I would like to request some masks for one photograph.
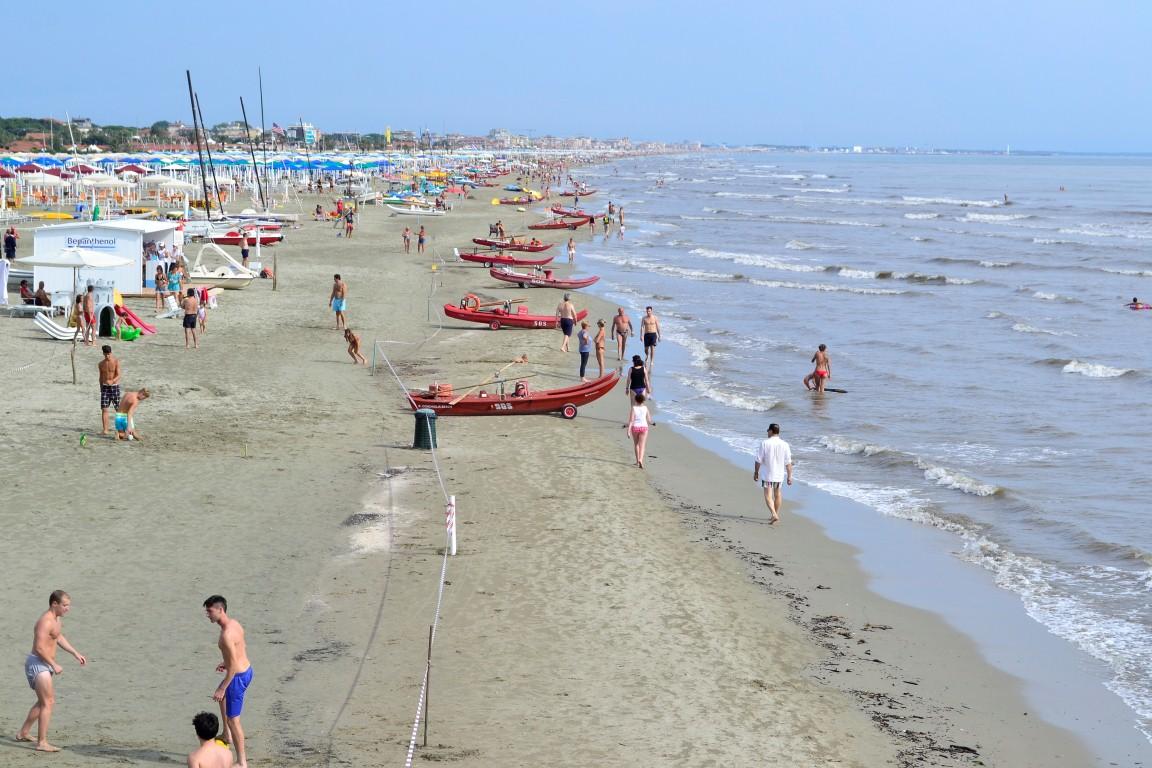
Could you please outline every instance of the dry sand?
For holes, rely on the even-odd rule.
[[[560,293],[498,286],[482,268],[438,262],[500,215],[511,232],[536,217],[488,206],[486,189],[446,218],[429,219],[430,254],[401,254],[399,231],[414,220],[366,207],[353,239],[338,238],[330,224],[304,221],[278,249],[279,291],[267,281],[225,295],[199,351],[185,351],[177,321],[162,321],[159,336],[114,345],[128,386],[154,390],[136,418],[146,442],[131,445],[100,439],[95,349],[79,350],[80,386],[72,386],[66,344],[45,340],[28,320],[0,319],[0,351],[7,391],[0,447],[6,480],[1,521],[7,533],[0,567],[8,608],[0,636],[10,672],[0,677],[0,720],[12,735],[33,700],[20,668],[50,590],[64,587],[74,599],[65,634],[91,661],[85,670],[65,656],[52,739],[66,750],[49,761],[60,766],[178,762],[195,743],[189,720],[200,709],[214,709],[215,630],[199,608],[205,595],[221,592],[246,628],[255,677],[243,717],[253,766],[402,765],[411,735],[442,564],[443,498],[431,452],[410,450],[414,421],[387,369],[353,368],[325,303],[333,271],[349,281],[349,321],[369,346],[375,338],[409,385],[478,382],[523,352],[537,388],[575,380],[578,355],[558,353],[558,332],[490,330],[442,320],[438,308],[467,292],[528,298],[532,311],[551,312]],[[460,554],[449,560],[433,661],[428,742],[415,759],[479,766],[938,765],[1090,765],[1092,761],[1068,735],[1025,715],[1017,684],[984,664],[976,649],[933,617],[871,596],[848,551],[796,517],[759,539],[753,523],[734,531],[719,514],[760,515],[758,495],[743,473],[657,424],[652,433],[650,474],[634,469],[622,423],[627,402],[617,391],[576,418],[440,419],[437,458],[447,491],[457,496]],[[9,739],[0,740],[0,765],[43,765],[46,758]],[[582,297],[595,319],[612,308]]]

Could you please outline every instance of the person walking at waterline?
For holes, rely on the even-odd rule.
[[[654,423],[649,410],[645,403],[645,395],[637,393],[633,398],[633,402],[630,406],[628,419],[623,426],[628,429],[634,444],[636,467],[644,469],[643,461],[645,454],[646,444],[649,428]]]
[[[773,422],[768,428],[769,437],[761,442],[756,453],[754,472],[754,481],[762,481],[765,502],[771,515],[770,524],[774,524],[780,520],[779,514],[782,504],[782,485],[785,481],[790,486],[793,480],[793,466],[790,445],[780,438],[780,426]],[[764,470],[763,480],[760,479],[762,466]]]

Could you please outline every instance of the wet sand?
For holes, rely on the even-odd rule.
[[[415,221],[367,206],[352,239],[338,238],[332,224],[304,221],[278,249],[279,291],[266,280],[224,295],[199,351],[185,351],[177,321],[160,321],[160,335],[115,345],[127,386],[153,389],[136,420],[146,442],[131,445],[100,438],[95,348],[77,351],[80,386],[72,386],[67,344],[46,340],[29,321],[0,318],[0,348],[8,390],[0,448],[8,478],[1,518],[8,534],[0,572],[6,586],[9,619],[0,629],[10,672],[0,680],[0,718],[13,735],[33,699],[19,668],[31,642],[31,627],[55,587],[69,590],[74,601],[64,632],[91,663],[83,670],[65,656],[51,738],[66,751],[50,759],[58,766],[179,761],[195,743],[189,720],[200,709],[214,710],[216,634],[199,605],[217,591],[246,628],[255,675],[243,718],[254,766],[402,765],[410,739],[442,566],[443,498],[430,452],[411,450],[413,419],[387,369],[352,367],[326,304],[333,271],[348,280],[350,325],[387,354],[409,386],[478,382],[523,352],[534,388],[575,381],[579,356],[558,352],[558,332],[498,331],[442,319],[438,307],[465,294],[527,298],[533,312],[551,313],[560,292],[499,286],[482,267],[451,264],[452,252],[501,216],[511,232],[537,217],[490,206],[488,188],[445,218],[428,219],[430,254],[401,254],[399,230]],[[442,482],[457,497],[460,553],[449,560],[433,661],[428,742],[417,758],[469,765],[971,765],[1092,765],[1092,759],[1069,735],[1027,715],[1016,682],[988,666],[968,641],[926,613],[892,604],[869,593],[850,552],[786,509],[787,523],[760,538],[754,521],[735,531],[719,514],[762,515],[756,487],[724,461],[657,425],[651,435],[649,473],[634,469],[622,424],[627,400],[616,391],[568,422],[556,417],[438,420]],[[45,759],[10,739],[0,740],[0,763],[21,767]],[[607,319],[612,308],[577,295],[577,304]],[[151,303],[133,302],[142,317],[151,317]]]

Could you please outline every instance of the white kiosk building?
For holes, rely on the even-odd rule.
[[[171,255],[175,246],[183,247],[183,232],[177,230],[179,223],[133,219],[67,223],[46,226],[33,230],[33,255],[57,252],[65,247],[76,247],[114,254],[130,260],[130,264],[120,268],[92,270],[80,269],[77,278],[77,289],[83,292],[89,283],[111,284],[123,294],[139,294],[147,287],[152,288],[156,264],[145,261],[144,248],[148,242],[165,245]],[[48,293],[73,290],[73,270],[69,268],[35,266],[34,271],[34,285],[43,280]]]

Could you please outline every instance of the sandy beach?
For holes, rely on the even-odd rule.
[[[988,665],[975,645],[933,615],[877,597],[848,548],[796,513],[805,504],[837,504],[824,494],[788,492],[784,523],[771,529],[749,469],[733,467],[658,422],[650,437],[648,472],[632,466],[623,393],[613,392],[569,421],[552,416],[493,419],[440,418],[437,452],[412,450],[413,418],[387,366],[353,367],[326,303],[333,272],[349,283],[349,320],[370,355],[373,341],[409,386],[478,382],[523,353],[537,389],[575,381],[579,355],[560,353],[558,332],[497,330],[444,320],[439,307],[465,295],[526,298],[532,311],[550,315],[560,292],[498,285],[481,266],[454,263],[452,253],[498,217],[514,232],[538,216],[491,207],[484,189],[444,218],[428,219],[429,253],[404,255],[399,232],[415,219],[364,206],[354,238],[306,217],[277,249],[278,291],[266,280],[224,295],[198,351],[185,350],[177,321],[162,321],[159,335],[114,345],[127,386],[152,389],[136,420],[145,441],[132,444],[99,438],[98,348],[77,350],[80,385],[72,386],[68,344],[47,340],[29,320],[0,318],[0,349],[8,392],[0,443],[5,471],[3,578],[9,607],[0,635],[8,672],[0,677],[1,763],[18,768],[47,760],[12,738],[33,699],[20,670],[36,619],[57,587],[73,597],[64,633],[91,662],[84,670],[63,654],[52,740],[64,749],[52,765],[180,763],[195,744],[191,716],[214,708],[216,632],[199,607],[208,594],[223,593],[246,630],[255,676],[244,715],[251,764],[259,766],[402,765],[408,752],[438,595],[444,542],[444,488],[458,500],[459,555],[448,559],[432,662],[427,747],[420,730],[415,762],[529,766],[1096,765],[1098,760],[1071,735],[1030,714],[1018,682]],[[615,308],[577,294],[577,306],[607,320]],[[151,301],[137,300],[133,308],[150,319]],[[595,272],[577,256],[576,273]]]

